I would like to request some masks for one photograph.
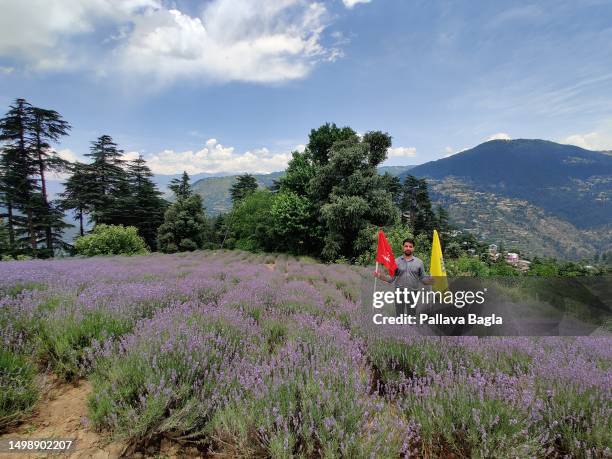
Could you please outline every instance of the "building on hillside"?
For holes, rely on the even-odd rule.
[[[506,255],[506,262],[510,264],[515,265],[518,263],[519,259],[519,257],[517,253],[509,252]]]
[[[495,244],[490,244],[488,250],[489,259],[492,261],[497,261],[500,257],[501,254],[498,251],[498,246]]]

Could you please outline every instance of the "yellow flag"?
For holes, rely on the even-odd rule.
[[[433,235],[432,248],[430,264],[430,270],[431,276],[433,276],[435,280],[433,286],[434,290],[439,291],[445,291],[448,287],[446,276],[446,272],[443,257],[441,246],[437,230],[434,230]]]

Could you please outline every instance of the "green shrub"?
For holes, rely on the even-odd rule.
[[[8,427],[15,424],[21,418],[25,415],[30,412],[38,398],[38,392],[35,383],[35,371],[34,367],[25,357],[5,349],[0,348],[0,433]]]
[[[92,311],[82,315],[73,314],[57,319],[48,319],[41,322],[37,331],[37,344],[41,359],[48,361],[55,373],[65,380],[70,381],[78,377],[86,349],[95,341],[101,342],[110,337],[118,337],[130,331],[132,327],[131,321],[126,318],[119,317],[100,311]]]
[[[75,249],[77,254],[86,256],[107,255],[128,255],[145,254],[148,252],[146,244],[143,238],[139,236],[136,228],[131,226],[125,227],[122,225],[111,225],[99,224],[94,229],[91,234],[77,238],[75,242]]]

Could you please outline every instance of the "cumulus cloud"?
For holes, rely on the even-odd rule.
[[[612,150],[612,133],[596,132],[592,132],[584,134],[575,134],[567,137],[560,142],[577,146],[585,149],[598,151],[605,150]]]
[[[93,33],[97,28],[110,24],[118,24],[147,8],[159,7],[160,3],[156,0],[31,0],[27,1],[17,0],[3,0],[0,18],[0,56],[7,56],[22,60],[32,68],[44,70],[69,68],[81,62],[78,50],[79,41],[73,41],[76,37]]]
[[[164,83],[185,77],[205,81],[230,81],[275,82],[305,77],[318,62],[333,60],[341,56],[341,50],[324,44],[324,32],[331,18],[323,3],[303,0],[213,0],[206,3],[200,13],[193,16],[181,10],[168,8],[158,0],[34,0],[26,2],[19,0],[5,0],[0,18],[0,55],[24,61],[30,68],[42,70],[55,69],[87,68],[102,75],[118,71],[132,79],[138,75]],[[28,27],[22,26],[27,17]]]
[[[370,3],[371,0],[342,0],[343,3],[345,7],[351,9],[356,5],[360,3]]]
[[[388,156],[389,158],[396,157],[412,157],[416,156],[416,148],[414,147],[392,147],[387,150]]]
[[[65,149],[57,150],[57,155],[61,158],[65,160],[73,163],[77,161],[82,161],[83,159],[70,149],[66,148]]]
[[[491,135],[486,140],[486,141],[495,140],[511,140],[511,138],[509,134],[502,132]]]
[[[250,172],[255,173],[266,173],[284,170],[291,158],[291,152],[274,153],[266,148],[261,148],[247,151],[243,153],[237,153],[233,147],[228,147],[221,144],[215,139],[209,139],[203,148],[197,151],[191,150],[180,152],[168,149],[146,157],[147,163],[153,172],[160,174],[176,174],[185,171],[191,174],[206,172],[211,173],[229,172],[236,173]]]

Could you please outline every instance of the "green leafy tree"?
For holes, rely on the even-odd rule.
[[[388,133],[384,133],[380,131],[370,131],[363,135],[362,141],[369,145],[369,162],[371,166],[376,166],[384,161],[387,157],[387,150],[392,146],[391,137]]]
[[[358,248],[355,244],[361,231],[369,225],[384,226],[393,223],[398,217],[397,210],[393,203],[392,194],[387,188],[388,182],[377,173],[376,164],[372,164],[372,158],[377,157],[381,162],[387,156],[378,156],[373,152],[369,143],[361,141],[356,137],[349,140],[334,143],[329,151],[328,162],[317,168],[316,174],[310,182],[309,191],[315,202],[320,205],[320,218],[325,230],[324,244],[321,254],[324,259],[333,260],[342,257],[352,260],[359,255]]]
[[[276,184],[280,193],[292,193],[310,203],[310,221],[302,223],[307,226],[305,232],[311,238],[305,246],[310,254],[329,260],[343,259],[354,260],[364,247],[369,247],[367,232],[370,226],[388,225],[397,220],[398,214],[394,203],[399,193],[399,181],[389,174],[379,175],[376,168],[386,157],[392,139],[388,134],[377,131],[367,132],[361,140],[350,127],[339,128],[334,124],[327,123],[311,131],[308,144],[304,152],[294,152],[285,175]]]
[[[273,223],[271,228],[274,235],[275,242],[277,240],[275,250],[286,251],[297,254],[303,254],[310,253],[316,242],[317,235],[310,232],[311,223],[314,218],[314,208],[308,199],[293,192],[280,192],[273,201],[270,212]]]
[[[280,191],[291,192],[301,196],[306,196],[308,192],[308,188],[310,181],[315,175],[316,171],[309,149],[301,153],[295,150],[292,154],[292,159],[289,161],[288,166],[283,177],[276,181],[275,188]]]
[[[235,183],[231,186],[230,191],[232,202],[236,203],[243,199],[250,194],[257,190],[258,186],[257,182],[254,176],[250,174],[244,174],[237,177]]]
[[[92,232],[88,235],[77,238],[75,242],[75,250],[77,254],[85,256],[110,255],[131,255],[144,254],[148,253],[146,244],[143,238],[138,235],[138,230],[134,227],[125,227],[122,225],[112,225],[100,224],[95,226]]]
[[[355,131],[349,127],[345,127],[341,128],[337,127],[335,123],[326,123],[318,128],[311,130],[309,137],[308,150],[310,157],[315,164],[322,165],[327,163],[329,159],[329,154],[332,147],[336,142],[350,141],[354,142],[358,141],[358,137]]]
[[[164,222],[159,226],[157,234],[157,248],[166,253],[171,253],[179,251],[191,251],[202,248],[207,239],[211,236],[204,212],[201,196],[193,193],[189,184],[189,175],[185,172],[177,187],[173,188],[175,195],[176,201],[168,207],[164,215]]]
[[[251,251],[270,250],[274,250],[274,240],[272,233],[274,224],[271,212],[275,197],[271,191],[267,190],[259,190],[249,194],[235,204],[227,219],[231,236],[228,246]]]

